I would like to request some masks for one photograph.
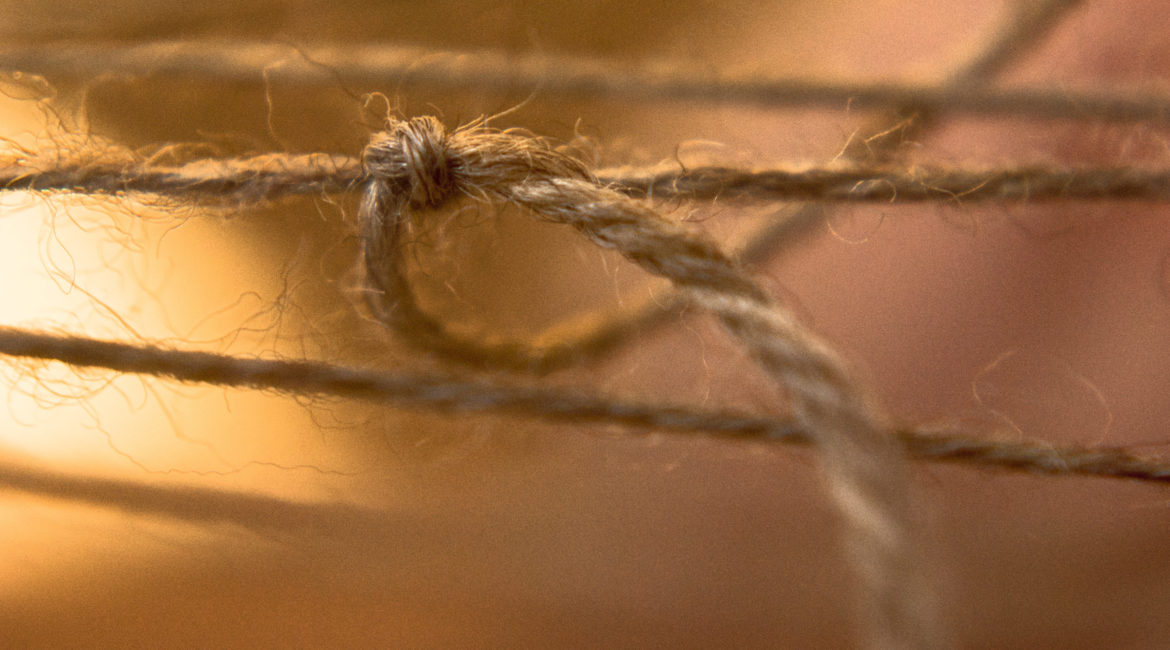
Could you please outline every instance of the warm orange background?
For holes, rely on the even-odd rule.
[[[832,647],[852,644],[849,579],[813,456],[806,450],[485,418],[451,418],[328,400],[303,404],[281,396],[186,386],[49,367],[10,366],[3,374],[15,387],[0,410],[0,469],[37,487],[0,493],[0,646],[33,647],[144,645],[498,647]],[[1130,445],[1156,455],[1169,440],[1164,383],[1170,376],[1170,243],[1163,205],[990,205],[835,208],[819,236],[756,271],[858,365],[897,418],[950,423],[1064,443]],[[628,62],[669,57],[697,67],[862,80],[935,81],[975,52],[1009,10],[1004,2],[534,2],[213,2],[194,7],[127,2],[0,2],[3,41],[49,43],[59,39],[122,43],[164,38],[261,38],[302,44],[384,41],[443,49],[590,54]],[[0,198],[0,322],[118,337],[170,338],[193,348],[416,367],[428,361],[400,349],[359,315],[351,196],[336,204],[305,199],[224,216],[105,201],[47,201],[12,195]],[[934,576],[948,628],[961,647],[1161,647],[1170,632],[1170,493],[1160,487],[1087,479],[1037,478],[923,465],[916,474]],[[171,142],[213,142],[223,152],[281,150],[357,153],[368,133],[356,94],[381,90],[403,114],[436,113],[450,125],[522,103],[533,89],[454,92],[391,80],[362,87],[289,83],[275,60],[265,79],[224,83],[161,76],[50,77],[69,128],[135,148]],[[428,299],[457,318],[519,333],[659,287],[563,229],[485,210],[451,219],[418,253]],[[871,115],[850,110],[771,110],[718,105],[559,97],[540,92],[501,122],[562,139],[581,133],[595,140],[603,162],[829,160]],[[776,396],[711,322],[692,316],[625,349],[618,358],[550,380],[642,398],[768,410]],[[1121,82],[1159,86],[1170,71],[1166,10],[1137,2],[1087,2],[1003,77],[1003,82],[1096,87]],[[1167,134],[1161,125],[955,118],[903,146],[908,159],[952,162],[1167,163]],[[731,242],[780,207],[665,206]],[[0,98],[0,135],[44,147],[50,123],[26,100]]]

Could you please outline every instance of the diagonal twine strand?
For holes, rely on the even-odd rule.
[[[685,303],[676,293],[628,305],[603,321],[595,314],[569,320],[545,332],[567,343],[564,347],[574,351],[574,355],[554,354],[559,348],[529,349],[529,366],[541,370],[554,370],[557,362],[586,360],[598,358],[632,339],[634,333],[644,333],[669,321]],[[986,40],[975,56],[946,75],[943,87],[983,85],[1002,70],[1034,49],[1065,15],[1081,4],[1083,0],[1038,0],[1011,6],[1001,24]],[[927,106],[908,104],[889,109],[870,119],[857,130],[857,135],[842,151],[842,158],[854,164],[889,163],[900,150],[903,142],[921,137],[937,120]],[[750,237],[738,252],[738,257],[746,264],[760,263],[797,247],[820,229],[825,222],[825,203],[815,201],[784,210]]]
[[[622,402],[569,391],[491,383],[485,380],[468,380],[444,374],[398,373],[356,368],[321,362],[233,357],[213,353],[170,349],[156,345],[138,345],[0,327],[0,355],[59,361],[73,366],[103,368],[123,373],[142,374],[215,385],[273,390],[292,395],[329,395],[451,414],[490,413],[544,418],[556,421],[611,424],[639,429],[702,432],[740,436],[761,436],[780,439],[801,438],[791,424],[763,418],[729,413],[707,413],[688,409]]]
[[[1058,25],[1063,17],[1083,3],[1083,0],[1030,0],[1026,2],[1014,3],[1006,8],[1008,15],[1000,26],[989,36],[985,45],[979,49],[974,57],[958,66],[942,83],[941,88],[992,87],[989,83],[998,73],[1020,60],[1043,42],[1048,33]],[[890,114],[880,116],[858,130],[859,136],[843,152],[846,158],[854,161],[885,160],[898,151],[902,142],[919,137],[926,128],[937,121],[940,111],[929,105],[912,103],[894,106]]]
[[[550,340],[560,342],[557,346],[531,347],[526,352],[528,368],[547,372],[569,363],[598,359],[632,340],[635,334],[643,334],[672,320],[686,301],[678,294],[672,293],[655,298],[632,302],[612,314],[589,313],[551,327],[532,339],[533,343]],[[998,28],[994,30],[974,57],[946,75],[945,87],[985,83],[1001,70],[1033,50],[1064,16],[1081,4],[1083,0],[1036,0],[1011,6]],[[922,106],[906,105],[869,119],[858,131],[860,137],[842,151],[843,159],[850,161],[888,161],[904,139],[921,137],[923,130],[936,122]],[[808,203],[783,210],[750,237],[737,253],[745,265],[759,263],[800,245],[824,223],[824,203]],[[557,353],[562,350],[571,350],[572,354]]]
[[[365,400],[394,407],[420,409],[443,414],[492,414],[621,427],[625,430],[708,435],[789,444],[808,444],[809,436],[790,420],[658,404],[632,402],[579,392],[481,378],[473,380],[435,373],[394,372],[350,367],[315,361],[247,358],[169,348],[157,344],[112,342],[79,336],[30,331],[0,325],[0,356],[61,362],[79,368],[94,368],[223,386],[270,390],[292,395],[329,396]],[[899,438],[911,459],[1053,476],[1080,476],[1170,483],[1170,463],[1136,456],[1116,448],[1061,447],[1035,441],[976,437],[932,429],[901,429],[890,432]]]
[[[988,79],[1021,59],[1021,55],[1037,47],[1068,13],[1085,4],[1084,0],[1029,0],[1012,5],[1008,10],[1012,15],[973,59],[967,62],[956,72],[950,85],[957,85],[961,83],[972,83]]]
[[[875,647],[928,647],[934,637],[922,572],[912,534],[912,512],[899,444],[886,434],[887,426],[834,352],[777,303],[712,242],[660,217],[650,206],[599,184],[578,161],[553,149],[544,141],[515,132],[499,132],[475,122],[448,133],[435,118],[423,117],[389,123],[387,130],[374,136],[362,155],[369,176],[358,217],[369,289],[366,294],[374,315],[403,336],[441,340],[454,338],[432,319],[417,319],[418,311],[401,310],[395,267],[387,262],[398,243],[399,226],[417,212],[436,209],[455,196],[514,203],[542,220],[570,225],[602,248],[613,249],[652,274],[668,279],[697,305],[709,310],[786,392],[795,422],[812,436],[819,449],[827,482],[843,521],[847,546],[861,582],[861,601],[867,614],[867,641]]]

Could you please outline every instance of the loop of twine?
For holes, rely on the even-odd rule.
[[[572,345],[535,346],[484,333],[475,338],[456,335],[442,321],[423,310],[411,286],[402,243],[413,214],[421,210],[438,208],[448,197],[463,195],[486,199],[511,200],[497,189],[541,178],[593,180],[592,174],[574,158],[559,154],[534,139],[484,128],[480,122],[469,124],[449,134],[437,119],[427,116],[392,123],[387,130],[375,135],[362,153],[362,163],[368,177],[359,214],[364,265],[370,290],[365,293],[366,302],[376,319],[390,326],[402,340],[443,358],[480,369],[495,368],[541,372],[568,364],[577,353]]]
[[[453,337],[441,322],[420,309],[410,289],[398,250],[400,234],[413,210],[438,208],[453,195],[513,203],[542,219],[572,226],[599,246],[615,249],[647,271],[670,280],[693,302],[711,311],[775,381],[786,390],[795,421],[819,444],[826,480],[845,524],[847,545],[863,587],[861,595],[873,647],[927,647],[935,636],[920,566],[910,535],[911,512],[901,447],[886,433],[887,427],[832,349],[800,325],[790,312],[777,303],[712,242],[662,218],[647,205],[599,185],[581,163],[527,134],[490,130],[480,120],[449,133],[431,116],[391,122],[385,132],[375,135],[363,153],[363,163],[369,176],[359,214],[365,263],[369,281],[368,301],[376,317],[412,342],[453,354],[485,348]],[[488,347],[488,354],[510,350]]]

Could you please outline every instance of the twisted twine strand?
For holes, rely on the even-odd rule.
[[[905,168],[882,165],[854,165],[824,168],[747,170],[721,167],[701,167],[680,173],[673,170],[631,170],[620,176],[607,179],[617,189],[633,196],[655,196],[760,201],[794,200],[830,202],[882,202],[886,203],[1004,201],[1085,200],[1097,199],[1162,201],[1170,199],[1170,170],[1133,167],[1062,168],[1057,166],[1036,166],[995,169],[948,169],[925,166]]]
[[[1104,120],[1109,122],[1164,121],[1170,118],[1170,95],[1160,89],[1120,88],[1108,90],[1078,90],[1063,88],[997,88],[974,86],[928,86],[894,82],[864,83],[707,72],[687,61],[664,61],[633,64],[582,57],[539,55],[513,55],[492,51],[438,53],[420,48],[379,45],[339,45],[296,49],[280,43],[231,41],[166,41],[129,46],[66,43],[26,45],[10,44],[0,48],[0,68],[88,78],[104,74],[189,76],[258,81],[278,61],[280,77],[292,83],[350,82],[363,83],[392,81],[397,87],[408,84],[459,90],[528,91],[534,88],[559,96],[651,101],[689,101],[767,107],[822,107],[830,110],[917,106],[932,110],[975,115],[1026,117],[1040,119]]]
[[[376,371],[319,362],[234,357],[213,353],[178,350],[151,344],[132,344],[0,326],[0,355],[59,362],[71,365],[216,385],[278,391],[287,394],[336,396],[446,414],[489,413],[577,423],[583,422],[656,432],[693,433],[794,444],[808,444],[809,436],[790,420],[657,404],[637,403],[562,389],[553,389],[481,379],[470,380],[439,374]],[[891,432],[900,439],[910,458],[1056,476],[1081,476],[1170,483],[1170,463],[1136,456],[1115,448],[1060,447],[1034,441],[980,438],[933,430],[900,429]]]
[[[580,163],[532,137],[486,129],[482,124],[466,125],[448,134],[435,118],[425,117],[390,124],[386,132],[375,135],[362,154],[369,177],[359,216],[368,281],[368,302],[376,316],[405,336],[450,339],[434,319],[419,320],[417,311],[402,319],[394,264],[387,264],[401,225],[415,211],[436,208],[455,195],[514,203],[541,219],[572,226],[599,246],[614,249],[645,270],[669,280],[695,303],[710,310],[787,393],[795,421],[814,438],[819,447],[827,481],[845,524],[847,542],[862,583],[872,642],[876,647],[928,646],[932,635],[927,624],[922,579],[910,535],[911,512],[900,449],[836,355],[735,265],[715,244],[663,219],[649,206],[600,185]]]
[[[1051,165],[993,168],[900,167],[888,164],[849,163],[826,166],[799,166],[750,169],[721,166],[699,166],[683,170],[673,166],[629,167],[600,170],[595,175],[597,181],[631,197],[744,202],[807,201],[834,203],[907,203],[951,201],[960,204],[985,201],[1016,202],[1106,200],[1170,201],[1170,169],[1127,166],[1072,167]],[[269,154],[246,158],[205,159],[174,166],[94,162],[47,165],[31,162],[0,164],[0,189],[12,191],[51,191],[112,195],[147,193],[202,202],[249,204],[295,195],[349,192],[368,179],[358,160],[340,155],[314,153],[310,154]]]

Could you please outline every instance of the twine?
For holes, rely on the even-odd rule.
[[[926,165],[907,167],[890,164],[840,163],[823,166],[798,165],[749,168],[705,165],[682,169],[672,165],[602,169],[593,174],[601,184],[632,197],[733,202],[812,201],[826,203],[943,203],[1074,201],[1095,200],[1164,202],[1170,200],[1170,169],[1163,167],[1115,166],[1074,167],[1050,165],[986,168],[945,167]],[[0,164],[0,189],[114,195],[145,193],[204,203],[245,205],[297,195],[350,192],[368,180],[358,159],[329,153],[289,154],[273,153],[250,157],[203,159],[179,165],[114,162],[95,160],[60,163],[25,160]]]
[[[815,168],[627,168],[594,174],[536,138],[473,124],[447,134],[435,119],[392,122],[358,160],[326,154],[272,154],[254,158],[207,160],[174,166],[94,161],[61,165],[15,164],[0,168],[0,188],[114,194],[145,192],[199,201],[242,204],[294,195],[364,189],[360,219],[371,310],[385,323],[410,341],[458,360],[492,347],[458,339],[417,305],[406,279],[399,239],[413,216],[439,208],[453,196],[516,203],[538,217],[574,226],[598,245],[614,249],[680,288],[680,299],[708,308],[788,393],[793,418],[786,420],[631,403],[577,393],[425,375],[393,374],[314,362],[249,359],[0,328],[0,353],[202,382],[273,389],[298,394],[335,394],[446,412],[497,412],[643,428],[747,436],[781,442],[812,442],[820,449],[828,483],[842,514],[871,617],[871,644],[880,647],[931,646],[935,638],[912,540],[902,456],[1056,474],[1078,474],[1169,481],[1170,466],[1112,449],[1054,448],[1025,441],[989,440],[891,428],[859,388],[834,353],[774,302],[715,245],[661,218],[636,197],[763,201],[865,202],[1073,200],[1096,199],[1164,201],[1170,198],[1170,170],[1127,167],[959,169],[857,163]],[[1128,120],[1166,120],[1170,97],[1159,93],[1074,93],[1044,89],[1005,90],[953,83],[930,87],[889,84],[863,85],[706,75],[682,66],[677,74],[642,67],[624,75],[605,62],[547,57],[519,61],[480,55],[413,65],[416,51],[336,48],[312,53],[316,61],[339,69],[341,78],[371,74],[407,74],[411,81],[485,87],[519,83],[564,93],[780,105],[885,106],[972,113]],[[75,46],[50,53],[0,47],[0,62],[34,55],[39,69],[95,71],[113,61],[125,72],[150,61],[149,68],[226,76],[245,73],[258,57],[272,60],[271,52],[247,43],[201,51],[198,58],[174,43],[80,55]],[[1041,30],[1075,1],[1037,3],[956,80],[987,76],[1007,60],[1010,42]],[[532,365],[531,349],[504,343],[487,367]],[[40,479],[0,470],[0,488],[46,490]],[[609,346],[634,320],[658,317],[648,311],[618,323],[600,340]],[[576,357],[565,347],[546,354],[550,368]]]
[[[538,418],[554,422],[593,423],[638,431],[719,436],[787,444],[807,444],[811,439],[794,421],[727,411],[701,410],[682,406],[633,402],[602,395],[480,378],[472,380],[439,373],[397,372],[348,367],[326,362],[247,358],[205,352],[180,350],[153,343],[130,344],[63,334],[53,334],[0,326],[0,355],[59,362],[81,368],[97,368],[196,383],[274,391],[289,395],[334,396],[451,415],[488,414]],[[1045,475],[1129,479],[1145,482],[1170,482],[1170,463],[1133,455],[1120,449],[1059,446],[1037,441],[975,437],[938,428],[895,428],[888,434],[899,439],[910,459]]]
[[[529,91],[535,88],[555,95],[640,101],[698,102],[779,108],[821,107],[833,110],[919,106],[930,110],[981,116],[1124,122],[1163,122],[1170,118],[1170,95],[1160,89],[1121,87],[1110,89],[1022,88],[829,81],[822,79],[779,78],[758,74],[712,73],[688,61],[663,61],[634,64],[572,56],[512,55],[496,51],[436,52],[420,48],[382,45],[358,45],[300,48],[266,42],[213,41],[167,41],[136,45],[95,44],[9,45],[0,48],[0,69],[35,69],[42,73],[90,78],[107,73],[204,77],[219,80],[256,81],[274,61],[283,61],[279,74],[288,81],[302,84],[340,81],[365,84],[393,80],[396,85],[413,84],[450,90]]]
[[[600,247],[614,249],[645,270],[669,280],[696,304],[712,312],[773,379],[786,390],[795,420],[819,445],[828,484],[845,524],[847,544],[863,586],[861,600],[866,607],[875,647],[927,646],[931,637],[919,563],[910,537],[911,510],[898,445],[885,432],[887,427],[831,348],[798,324],[792,314],[774,301],[712,242],[664,219],[646,205],[599,184],[578,161],[523,133],[494,131],[479,123],[468,124],[448,134],[435,118],[424,117],[390,123],[386,132],[375,135],[362,155],[369,176],[359,214],[364,262],[371,287],[366,296],[375,315],[398,333],[431,346],[459,346],[464,344],[415,307],[401,292],[405,285],[392,256],[401,226],[415,211],[436,209],[454,195],[514,203],[541,219],[572,226]]]

